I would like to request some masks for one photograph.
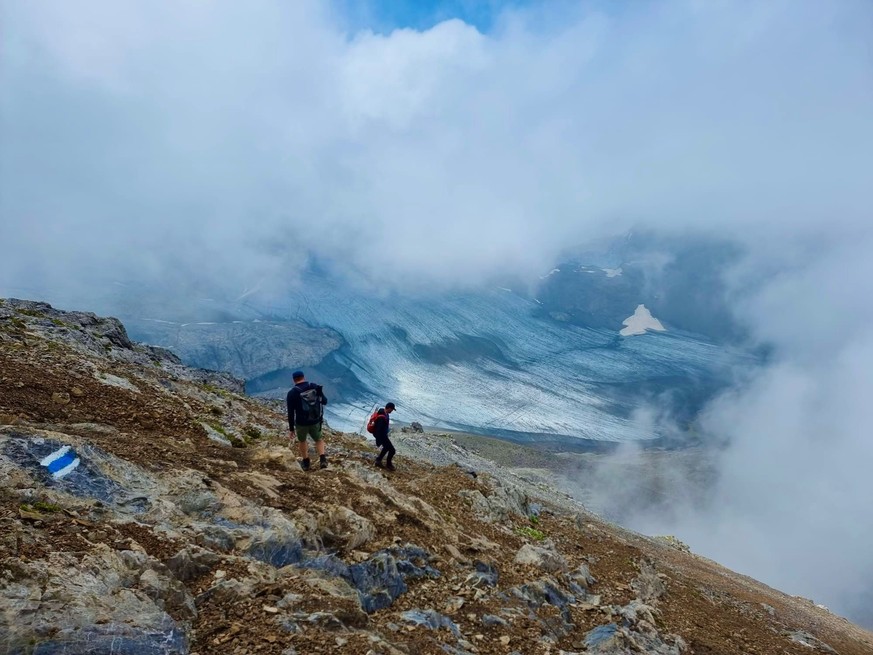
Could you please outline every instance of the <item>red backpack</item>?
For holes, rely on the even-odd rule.
[[[378,411],[374,412],[368,421],[366,429],[369,433],[374,434],[376,422],[380,415],[379,415]]]

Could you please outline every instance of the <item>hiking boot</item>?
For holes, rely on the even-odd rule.
[[[392,462],[391,464],[390,462],[385,465],[385,468],[390,471],[395,471],[396,469],[395,467]]]
[[[321,456],[319,465],[321,469],[325,469],[328,468],[328,462],[326,457],[325,456]]]
[[[374,465],[379,468],[385,468],[385,466],[381,460],[377,459],[376,461],[375,459]]]
[[[309,471],[311,467],[309,458],[307,458],[302,460],[300,465],[301,465],[302,470],[307,471]]]

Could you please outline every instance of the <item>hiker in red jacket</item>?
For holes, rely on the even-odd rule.
[[[373,432],[376,442],[377,447],[381,447],[381,451],[375,461],[375,466],[393,471],[395,468],[392,461],[396,451],[389,438],[390,424],[390,414],[395,410],[395,406],[393,402],[388,402],[384,409],[378,409],[375,425]],[[383,465],[383,459],[387,454],[387,459]]]

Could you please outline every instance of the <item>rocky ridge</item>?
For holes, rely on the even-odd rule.
[[[332,330],[311,327],[299,322],[279,322],[263,320],[187,323],[139,319],[130,319],[126,321],[133,324],[132,333],[151,342],[165,345],[187,362],[196,362],[201,366],[227,371],[244,379],[254,379],[271,373],[284,371],[283,379],[296,367],[317,365],[330,353],[342,345],[342,338]]]
[[[560,493],[472,457],[450,439],[414,433],[403,435],[395,473],[372,468],[372,448],[363,438],[329,431],[329,469],[303,473],[285,439],[282,414],[239,393],[238,381],[230,376],[187,368],[168,352],[132,343],[119,322],[77,312],[60,312],[44,304],[5,300],[0,307],[0,652],[45,654],[302,653],[418,654],[651,653],[678,655],[693,653],[873,653],[873,636],[803,599],[787,596],[674,547],[609,525]]]

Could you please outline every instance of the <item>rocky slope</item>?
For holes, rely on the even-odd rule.
[[[647,539],[603,522],[563,495],[474,456],[447,437],[404,435],[404,443],[416,444],[415,457],[401,447],[396,473],[371,467],[372,449],[361,437],[330,432],[330,469],[303,473],[285,439],[282,414],[238,393],[238,382],[229,376],[184,368],[167,352],[131,343],[119,322],[86,314],[57,312],[46,305],[7,300],[0,305],[0,652],[51,654],[294,653],[427,654],[570,653],[750,654],[873,653],[873,636],[803,599],[786,596],[664,542]]]
[[[125,321],[133,334],[146,334],[153,343],[163,344],[186,362],[195,362],[205,367],[229,372],[247,381],[275,371],[283,373],[282,380],[287,379],[290,372],[301,366],[311,366],[317,364],[343,344],[339,334],[327,329],[313,328],[296,321],[278,322],[259,319],[179,323],[165,320],[134,319]]]

